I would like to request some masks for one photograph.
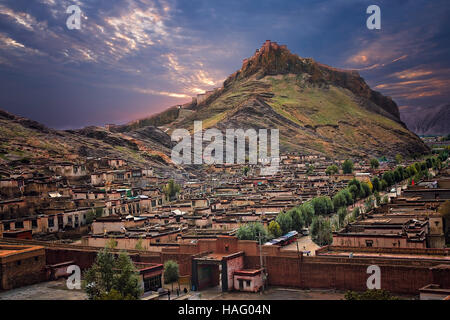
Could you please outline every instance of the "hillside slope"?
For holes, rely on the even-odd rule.
[[[58,131],[48,128],[37,122],[0,110],[0,164],[9,165],[24,163],[34,163],[66,161],[75,161],[89,157],[114,157],[127,159],[130,163],[143,166],[148,166],[165,168],[171,165],[169,157],[172,144],[169,136],[158,129],[151,127],[143,128],[138,132],[127,134],[115,133],[99,127],[90,127],[79,130]]]
[[[217,127],[222,130],[229,128],[280,129],[280,145],[283,152],[299,152],[305,154],[320,154],[335,158],[393,155],[400,153],[407,155],[429,151],[418,136],[408,130],[400,118],[398,107],[392,99],[370,89],[357,72],[336,69],[316,62],[312,59],[305,59],[291,53],[286,47],[268,41],[250,58],[244,60],[242,68],[230,76],[224,83],[223,87],[213,92],[203,101],[186,105],[182,109],[194,111],[180,118],[180,111],[173,108],[154,117],[135,122],[133,129],[129,126],[121,129],[126,131],[138,128],[140,123],[161,126],[169,133],[176,128],[192,128],[194,120],[203,120],[203,128]]]

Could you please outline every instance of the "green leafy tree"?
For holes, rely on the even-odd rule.
[[[393,172],[392,171],[388,171],[383,173],[382,179],[385,180],[388,186],[389,187],[393,185],[395,181]]]
[[[350,160],[345,160],[343,164],[342,165],[342,169],[344,174],[351,174],[353,171],[354,165],[352,161]]]
[[[379,178],[378,177],[374,177],[371,182],[372,182],[373,190],[376,191],[381,191],[381,183]]]
[[[364,191],[363,189],[360,181],[356,179],[352,179],[349,183],[348,185],[350,193],[351,193],[354,200],[355,200],[364,196]]]
[[[282,234],[281,228],[279,224],[275,221],[271,221],[268,227],[268,230],[271,235],[275,238],[277,238],[281,236]]]
[[[287,214],[289,213],[282,212],[277,216],[276,221],[280,226],[283,234],[285,234],[293,230],[293,223],[291,215]]]
[[[86,271],[84,276],[83,287],[90,300],[134,300],[139,299],[142,294],[138,273],[135,268],[129,256],[123,252],[116,258],[109,248],[106,247],[98,253],[96,260],[90,269]]]
[[[349,188],[346,188],[342,190],[342,194],[345,196],[346,200],[346,202],[347,206],[351,204],[353,204],[353,198],[352,194],[349,190]]]
[[[333,205],[335,209],[336,210],[337,210],[342,207],[345,207],[351,203],[347,203],[347,199],[346,196],[343,191],[339,191],[333,198]]]
[[[339,169],[338,166],[333,164],[334,165],[332,165],[328,167],[327,166],[326,172],[325,170],[326,175],[333,175],[339,173]]]
[[[164,263],[164,282],[167,284],[171,283],[172,285],[172,292],[173,290],[173,283],[178,281],[179,279],[179,267],[178,263],[172,260],[169,260]]]
[[[403,162],[403,158],[401,154],[397,154],[395,157],[395,160],[397,164],[401,164]]]
[[[363,198],[366,197],[370,196],[372,193],[372,191],[370,187],[367,183],[363,182],[361,184],[361,190],[362,190],[361,194]]]
[[[247,223],[240,226],[237,232],[236,236],[237,236],[239,240],[249,240],[258,241],[260,236],[261,238],[262,243],[263,242],[267,241],[268,237],[267,231],[264,227],[260,222],[257,222],[253,223]]]
[[[113,289],[117,290],[124,298],[128,300],[132,300],[139,299],[143,292],[140,283],[139,275],[129,255],[124,252],[121,252],[115,262],[115,267],[116,273],[115,273]]]
[[[314,208],[314,211],[316,215],[324,215],[332,213],[334,209],[333,203],[330,197],[326,196],[323,196],[319,197],[313,198],[311,202]]]
[[[297,208],[296,208],[289,210],[287,213],[291,216],[292,222],[292,229],[297,231],[301,231],[303,228],[305,224],[305,223],[301,210]]]
[[[342,227],[344,223],[345,219],[345,218],[347,215],[347,209],[345,207],[341,207],[340,209],[339,207],[337,214],[338,214],[339,226]]]
[[[314,243],[315,243],[320,246],[323,246],[331,244],[333,240],[332,234],[332,230],[330,221],[322,216],[315,216],[313,219],[311,226],[311,237]]]
[[[314,208],[310,201],[307,202],[302,204],[299,208],[302,213],[303,218],[306,226],[310,226],[312,222],[312,220],[315,214]]]
[[[380,164],[379,165],[379,161],[375,158],[374,158],[370,160],[370,164],[372,169],[378,169]]]

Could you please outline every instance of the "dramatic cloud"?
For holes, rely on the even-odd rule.
[[[449,102],[449,37],[448,6],[446,0],[426,1],[378,1],[382,11],[382,30],[370,31],[365,27],[366,9],[370,2],[363,0],[310,1],[241,0],[219,1],[197,0],[184,1],[180,0],[3,0],[0,7],[0,108],[38,120],[54,127],[65,128],[114,122],[122,123],[163,110],[171,105],[188,102],[192,96],[221,85],[225,78],[241,66],[242,59],[249,57],[267,38],[285,44],[294,52],[333,66],[358,70],[371,86],[384,93],[390,95],[403,106]],[[78,4],[82,12],[81,30],[67,30],[67,7]]]

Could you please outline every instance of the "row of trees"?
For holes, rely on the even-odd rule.
[[[257,240],[260,234],[264,240],[278,237],[293,230],[301,231],[304,227],[310,227],[310,233],[313,241],[319,245],[326,245],[332,243],[332,229],[343,226],[347,220],[352,221],[358,217],[360,213],[359,208],[355,208],[349,216],[347,208],[360,199],[368,199],[366,202],[366,209],[370,210],[373,206],[374,199],[379,205],[382,201],[379,192],[385,190],[395,184],[409,178],[417,181],[428,174],[428,168],[441,168],[441,161],[439,156],[428,157],[425,161],[415,163],[407,167],[399,166],[396,169],[384,172],[381,177],[376,177],[366,182],[355,179],[351,180],[346,188],[339,191],[331,198],[327,196],[323,196],[317,197],[295,208],[280,213],[275,220],[271,222],[266,230],[262,224],[256,223],[242,225],[239,229],[237,233],[238,238],[244,240]],[[342,166],[344,174],[353,172],[353,164],[350,160],[346,160]],[[339,172],[339,168],[335,165],[327,167],[326,174],[334,174]],[[371,164],[374,167],[379,167],[378,159],[372,159]],[[332,222],[335,217],[338,220]],[[334,213],[334,217],[329,216]],[[397,157],[399,161],[401,157]]]

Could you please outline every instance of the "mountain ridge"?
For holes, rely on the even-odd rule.
[[[280,143],[282,151],[289,152],[294,151],[324,155],[334,158],[387,155],[393,156],[397,153],[410,155],[429,151],[417,135],[409,131],[401,120],[398,106],[390,97],[386,97],[370,88],[356,71],[333,68],[317,62],[310,58],[302,58],[290,52],[287,47],[267,40],[250,58],[243,60],[242,68],[229,76],[224,82],[222,87],[199,96],[190,103],[181,106],[169,108],[166,112],[134,122],[132,126],[124,127],[118,130],[133,130],[150,123],[169,133],[177,128],[186,128],[192,130],[194,120],[202,120],[204,129],[216,127],[222,130],[226,128],[280,128]]]

